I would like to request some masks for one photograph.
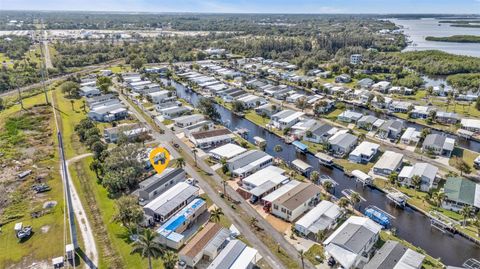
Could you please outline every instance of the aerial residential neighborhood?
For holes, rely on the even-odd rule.
[[[207,1],[113,2],[31,1],[7,2],[0,12],[0,170],[0,268],[43,268],[288,269],[321,269],[480,268],[480,27],[479,4],[472,0],[409,3],[367,0],[324,3],[251,1]]]

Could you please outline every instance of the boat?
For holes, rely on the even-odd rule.
[[[387,213],[374,206],[370,206],[365,209],[364,214],[369,218],[386,228],[390,226],[390,219]]]
[[[334,185],[332,186],[336,186],[339,184],[329,176],[325,174],[321,174],[323,175],[320,175],[319,180],[320,184],[324,185],[322,184],[326,182],[330,182]]]
[[[308,146],[298,141],[293,141],[292,145],[294,145],[297,151],[298,152],[302,153],[306,153],[308,149]]]
[[[334,158],[326,154],[319,152],[316,155],[315,153],[315,157],[319,159],[319,163],[323,165],[328,167],[332,167]]]

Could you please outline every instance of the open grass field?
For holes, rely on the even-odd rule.
[[[0,239],[0,268],[25,268],[34,263],[48,265],[52,258],[64,255],[64,216],[63,185],[58,170],[58,156],[56,145],[53,115],[51,108],[47,106],[38,106],[45,103],[44,95],[40,94],[24,99],[25,112],[21,111],[20,105],[14,105],[0,113],[0,133],[9,132],[7,137],[20,139],[22,143],[10,145],[2,139],[0,153],[9,147],[1,161],[8,165],[2,171],[3,176],[13,178],[8,173],[14,173],[13,179],[17,173],[29,169],[34,172],[24,182],[8,181],[0,181],[0,188],[9,188],[14,187],[13,192],[2,192],[0,199],[7,198],[9,203],[0,214],[3,224],[1,228]],[[21,222],[25,225],[32,225],[34,234],[26,240],[19,242],[14,233],[13,228],[16,222]],[[53,189],[43,194],[35,194],[30,189],[38,175],[44,177],[44,181]],[[9,164],[13,159],[22,162],[22,166],[19,171],[11,170]],[[58,205],[48,210],[43,210],[43,204],[48,201],[56,201]],[[37,218],[31,217],[30,212],[43,211],[44,215]],[[45,247],[45,242],[50,242],[49,247]],[[35,167],[31,166],[35,162]],[[31,157],[32,162],[28,161]]]
[[[452,155],[452,157],[455,156],[461,158],[471,167],[473,167],[474,160],[479,156],[479,154],[475,152],[469,150],[456,147],[457,148],[454,148]],[[454,158],[450,158],[449,163],[451,165],[453,165],[453,159]]]

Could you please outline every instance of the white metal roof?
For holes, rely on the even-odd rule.
[[[247,151],[247,149],[232,143],[229,143],[214,149],[209,152],[210,154],[220,158],[226,158],[227,160],[233,157],[243,153]]]
[[[247,177],[242,180],[245,183],[247,183],[253,186],[259,186],[269,181],[270,181],[277,185],[289,178],[288,177],[284,175],[285,170],[275,166],[269,166]]]
[[[315,234],[331,225],[342,213],[339,206],[327,200],[323,200],[315,207],[307,213],[300,219],[295,224],[303,227],[307,229],[311,232]]]
[[[382,169],[395,169],[402,162],[403,158],[403,154],[398,153],[391,151],[385,151],[385,152],[377,162],[374,166],[375,168]]]
[[[300,182],[295,180],[291,180],[293,181],[290,181],[278,189],[263,198],[263,200],[271,203],[291,190],[300,184]]]
[[[374,152],[378,151],[381,145],[367,141],[364,141],[358,145],[350,154],[351,155],[355,156],[366,155],[364,156],[369,156]]]

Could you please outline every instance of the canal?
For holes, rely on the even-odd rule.
[[[358,192],[366,201],[359,203],[359,208],[363,209],[371,204],[387,212],[394,217],[392,224],[397,230],[397,235],[416,246],[420,247],[433,257],[441,257],[443,263],[450,265],[459,266],[466,260],[470,258],[480,258],[480,247],[458,235],[452,236],[443,233],[433,228],[431,228],[429,218],[417,211],[409,207],[402,209],[397,208],[390,203],[382,192],[376,189],[368,187],[364,187],[345,175],[340,169],[335,168],[331,169],[320,165],[317,158],[311,154],[299,154],[292,145],[285,143],[282,139],[251,122],[241,117],[236,116],[227,109],[219,105],[216,105],[217,110],[226,126],[232,130],[239,128],[245,128],[249,130],[248,140],[253,143],[253,136],[263,137],[268,142],[265,151],[273,156],[281,158],[287,162],[291,162],[298,158],[303,160],[310,164],[314,169],[333,178],[338,184],[335,189],[334,195],[337,197],[342,197],[341,191],[345,189],[352,189]],[[178,96],[185,99],[194,105],[198,102],[200,95],[192,91],[187,89],[182,85],[178,83],[172,82],[172,85],[176,88]],[[281,152],[274,152],[275,145],[281,145],[283,149]]]

